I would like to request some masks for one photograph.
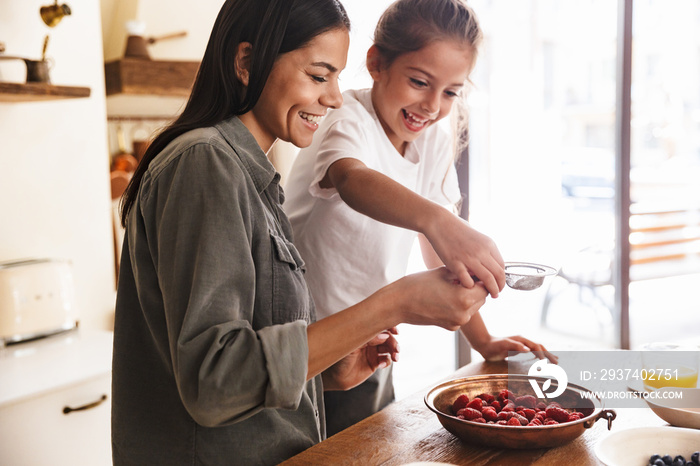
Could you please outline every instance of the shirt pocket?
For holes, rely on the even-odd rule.
[[[300,254],[294,244],[290,242],[273,232],[270,232],[274,245],[278,260],[285,262],[294,270],[298,269],[305,273],[305,264]]]
[[[295,246],[285,238],[273,231],[270,231],[273,252],[272,257],[273,284],[272,289],[272,315],[275,323],[284,323],[297,320],[304,320],[310,323],[311,309],[311,300],[304,276],[305,264]]]

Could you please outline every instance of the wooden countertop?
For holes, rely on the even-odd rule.
[[[429,388],[394,403],[378,413],[343,431],[282,463],[287,466],[300,465],[402,465],[414,462],[440,462],[458,465],[562,465],[575,464],[581,466],[602,464],[597,460],[594,450],[598,440],[615,431],[640,426],[662,426],[668,425],[649,409],[639,408],[615,409],[617,416],[612,425],[612,431],[607,431],[607,423],[601,420],[570,443],[552,449],[512,450],[486,448],[462,442],[442,427],[435,414],[426,407],[423,399]],[[451,379],[473,375],[509,373],[507,362],[476,362],[463,367],[446,379]]]

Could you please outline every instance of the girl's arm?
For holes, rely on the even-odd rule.
[[[465,221],[438,204],[423,197],[377,171],[369,168],[359,160],[351,158],[345,158],[332,163],[320,185],[323,188],[335,187],[344,202],[357,211],[381,222],[416,231],[425,235],[444,264],[456,275],[463,286],[470,287],[475,284],[470,275],[476,275],[484,284],[486,288],[493,297],[497,297],[499,292],[505,285],[505,274],[503,260],[494,242],[488,237],[475,230]]]
[[[473,348],[477,351],[487,360],[502,360],[507,357],[509,351],[524,352],[532,351],[537,356],[541,358],[547,358],[556,363],[558,358],[552,354],[542,345],[520,336],[514,336],[503,338],[491,336],[479,312],[476,312],[466,324],[462,326],[461,330]],[[435,268],[443,265],[439,257],[425,237],[419,234],[419,242],[426,267]]]

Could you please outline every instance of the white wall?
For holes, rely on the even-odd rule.
[[[54,28],[48,28],[39,17],[39,7],[53,3],[47,0],[0,0],[0,41],[6,44],[6,55],[20,55],[35,59],[40,58],[44,35],[51,35],[47,55],[56,62],[50,74],[53,84],[91,87],[91,96],[87,98],[24,103],[0,103],[0,261],[32,257],[53,257],[70,259],[74,265],[78,307],[81,313],[81,327],[110,328],[114,302],[114,278],[104,88],[103,62],[99,3],[88,0],[66,0],[74,12]],[[25,71],[23,62],[0,61],[0,81],[25,82]]]
[[[110,328],[113,315],[115,278],[114,273],[109,172],[110,154],[116,152],[114,124],[107,121],[103,62],[122,57],[126,41],[125,20],[134,19],[145,22],[145,36],[159,36],[178,31],[187,31],[187,37],[159,42],[148,47],[152,59],[199,60],[204,52],[212,26],[223,0],[206,0],[194,3],[188,0],[157,1],[121,0],[60,0],[69,4],[73,12],[54,28],[49,28],[40,20],[39,7],[51,4],[52,0],[0,0],[0,41],[6,44],[5,55],[19,55],[34,59],[39,59],[45,34],[51,35],[47,55],[56,62],[50,73],[53,84],[91,87],[90,98],[23,103],[0,103],[0,261],[32,257],[53,257],[70,259],[74,265],[78,306],[81,311],[81,327]],[[353,23],[350,59],[342,78],[343,89],[367,86],[369,82],[364,66],[364,58],[376,19],[390,1],[353,0],[344,2]],[[25,67],[21,61],[0,61],[0,81],[25,82]],[[121,123],[126,127],[127,144],[130,148],[133,129],[154,124],[138,121]]]

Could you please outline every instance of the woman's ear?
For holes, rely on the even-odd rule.
[[[235,70],[236,76],[243,85],[247,87],[249,83],[250,73],[250,67],[252,51],[252,44],[248,42],[242,42],[237,45],[234,61]]]
[[[367,51],[366,64],[368,70],[373,80],[377,80],[382,66],[382,57],[380,52],[376,45],[372,45]]]

